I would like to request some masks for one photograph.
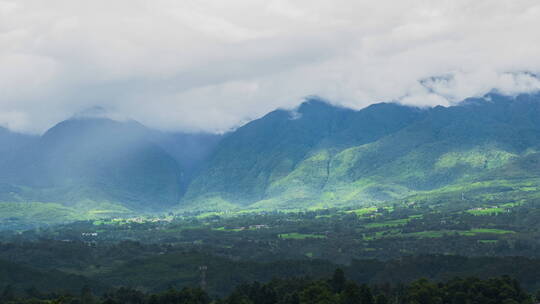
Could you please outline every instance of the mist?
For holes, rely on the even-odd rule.
[[[276,108],[294,108],[307,96],[316,95],[343,106],[359,109],[379,101],[393,101],[416,106],[448,105],[470,96],[480,96],[493,90],[509,95],[540,90],[540,82],[536,75],[540,69],[540,36],[536,34],[540,25],[540,4],[536,1],[398,1],[332,1],[236,0],[224,2],[212,1],[73,1],[1,0],[0,8],[0,125],[19,132],[40,134],[58,122],[84,111],[97,107],[104,109],[105,116],[117,119],[134,119],[149,127],[167,131],[208,132],[224,132],[259,117]]]

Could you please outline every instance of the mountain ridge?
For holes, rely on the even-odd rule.
[[[150,129],[135,121],[115,121],[107,118],[77,117],[59,123],[40,136],[13,135],[10,131],[0,129],[0,142],[16,137],[20,143],[9,153],[0,152],[4,161],[0,163],[0,203],[46,202],[83,210],[108,210],[112,212],[163,210],[223,210],[240,209],[261,210],[318,208],[373,204],[397,200],[413,200],[426,193],[448,197],[450,189],[467,189],[474,186],[477,191],[498,193],[497,187],[489,188],[487,184],[505,184],[520,195],[526,184],[536,189],[540,173],[540,94],[523,94],[513,97],[493,93],[480,98],[470,98],[449,107],[418,108],[392,103],[377,103],[360,110],[335,106],[320,98],[310,98],[293,110],[277,109],[224,135],[177,133],[165,132]]]
[[[505,165],[512,159],[522,157],[527,149],[536,150],[540,144],[539,95],[521,95],[514,98],[493,94],[482,99],[469,99],[454,106],[423,109],[403,107],[409,111],[414,110],[417,116],[395,129],[384,128],[379,137],[362,139],[344,136],[344,145],[335,142],[342,136],[337,132],[330,134],[335,143],[325,146],[308,146],[303,156],[285,174],[265,184],[263,194],[240,206],[258,208],[294,208],[334,206],[339,205],[370,203],[406,197],[420,191],[427,191],[487,175],[486,170]],[[242,201],[229,193],[215,193],[213,197],[207,195],[209,189],[202,187],[197,191],[205,193],[197,204],[201,204],[205,201],[213,201],[228,208],[233,207],[233,201]],[[351,119],[355,123],[369,121],[365,117],[376,108],[375,114],[386,107],[401,109],[399,105],[378,104],[356,112],[363,119]],[[236,180],[225,166],[214,172],[198,177],[206,182],[221,172],[224,180]],[[188,189],[188,199],[198,201],[193,189]],[[351,129],[357,131],[367,126],[352,125]],[[386,113],[385,117],[395,123],[395,118]],[[236,174],[244,176],[250,173],[245,170]],[[257,141],[250,141],[247,146],[257,145]],[[197,179],[190,187],[198,186]],[[289,128],[287,132],[293,132],[295,128]],[[362,132],[351,132],[356,136]],[[281,139],[276,146],[283,144]],[[312,130],[318,130],[316,125]],[[377,133],[371,130],[370,134]]]
[[[0,183],[11,192],[0,197],[3,202],[53,202],[68,206],[78,206],[82,203],[92,204],[100,210],[104,204],[117,211],[126,208],[135,211],[161,210],[171,207],[177,203],[188,182],[186,172],[192,174],[197,168],[197,163],[203,161],[206,148],[202,145],[197,146],[197,134],[184,135],[180,133],[171,134],[149,129],[134,121],[115,121],[107,118],[75,117],[57,124],[38,137],[28,146],[19,149],[10,161],[3,163],[0,174]],[[176,158],[171,138],[176,142],[189,142],[193,144],[182,151],[184,158],[193,160],[189,168],[184,169]]]

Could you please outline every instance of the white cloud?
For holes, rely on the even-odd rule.
[[[18,131],[41,132],[56,122],[93,106],[100,106],[121,116],[131,117],[153,127],[175,130],[225,130],[262,115],[278,107],[292,108],[308,95],[318,95],[345,106],[360,108],[378,101],[393,100],[416,105],[446,104],[471,96],[482,95],[494,88],[509,94],[539,90],[540,83],[531,73],[540,73],[540,34],[540,2],[533,0],[456,0],[452,1],[388,0],[369,1],[337,0],[233,0],[227,1],[205,0],[118,0],[114,1],[50,0],[0,0],[0,123]]]

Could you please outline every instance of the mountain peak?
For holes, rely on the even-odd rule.
[[[326,110],[334,108],[338,108],[339,107],[333,105],[327,101],[321,98],[317,97],[311,97],[307,99],[301,104],[300,105],[297,110],[300,113],[309,113],[307,112]]]
[[[81,111],[77,113],[72,117],[75,118],[107,118],[108,116],[108,112],[104,107],[98,106],[94,106]]]
[[[94,106],[83,110],[75,114],[68,120],[77,119],[105,119],[123,122],[123,121],[127,121],[131,120],[127,117],[109,109],[105,108],[101,106]]]
[[[467,98],[457,104],[457,106],[469,106],[474,105],[478,106],[488,104],[486,103],[497,104],[502,105],[509,104],[516,101],[521,102],[532,102],[537,103],[540,98],[540,92],[526,93],[515,95],[509,95],[503,94],[495,91],[486,94],[480,97],[475,97]]]

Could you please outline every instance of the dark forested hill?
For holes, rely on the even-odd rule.
[[[0,151],[2,158],[0,165],[0,202],[13,203],[43,202],[58,203],[67,206],[76,206],[77,210],[91,209],[95,212],[120,212],[148,210],[161,210],[176,205],[190,180],[220,137],[216,135],[196,134],[166,133],[149,129],[134,121],[122,122],[99,118],[74,118],[57,124],[39,137],[16,136],[1,129],[0,141],[9,143],[9,150],[5,145]]]
[[[90,119],[82,118],[61,122],[49,130],[35,142],[20,151],[6,167],[4,180],[18,186],[28,187],[31,195],[21,197],[38,201],[61,202],[73,204],[83,200],[90,200],[100,202],[121,202],[130,208],[151,207],[153,203],[158,206],[172,205],[179,201],[181,170],[175,160],[156,144],[148,140],[145,127],[133,122],[120,122],[104,119]]]
[[[11,286],[14,290],[19,292],[25,290],[46,290],[47,292],[60,291],[66,291],[78,294],[83,287],[87,286],[97,291],[105,291],[107,287],[105,284],[94,281],[82,276],[64,273],[56,270],[48,270],[46,271],[38,270],[28,266],[1,260],[0,261],[0,286],[4,286],[4,294],[6,286]]]
[[[38,139],[37,136],[28,135],[12,132],[5,128],[0,127],[0,155],[2,160],[5,160],[7,156],[24,147]]]

